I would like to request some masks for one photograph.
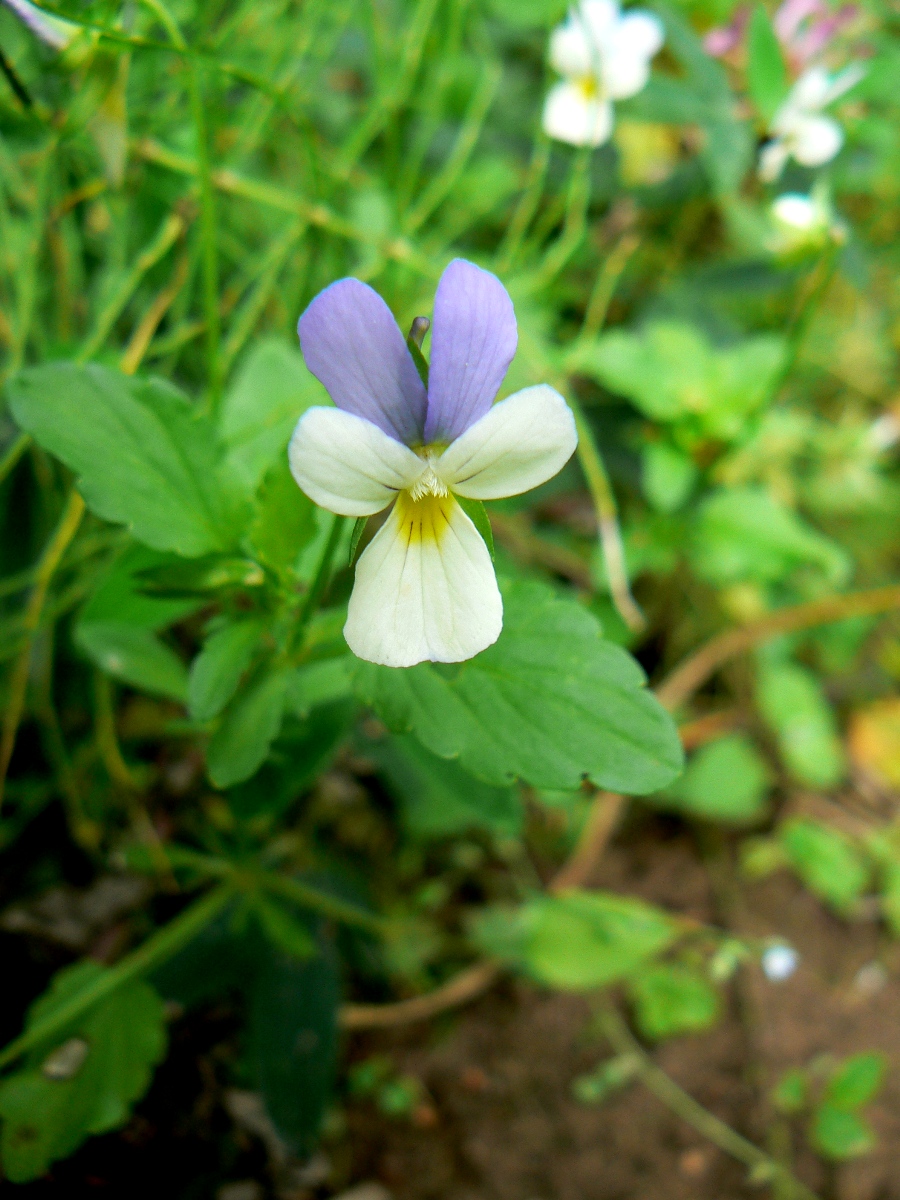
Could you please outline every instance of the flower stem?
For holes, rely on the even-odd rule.
[[[76,533],[85,510],[85,504],[79,493],[73,488],[56,529],[46,547],[37,567],[34,585],[26,606],[24,617],[25,644],[13,667],[7,695],[7,703],[0,739],[0,808],[2,804],[6,777],[12,756],[19,724],[24,707],[30,669],[32,645],[40,623],[51,580],[66,550]]]
[[[341,516],[335,516],[312,583],[301,610],[296,633],[298,637],[305,629],[319,605],[330,579],[333,560],[339,544],[346,518]]]
[[[819,1200],[816,1194],[804,1185],[786,1168],[702,1106],[653,1062],[633,1036],[619,1013],[611,1007],[604,1006],[598,1014],[600,1029],[617,1053],[633,1055],[639,1064],[637,1078],[669,1108],[724,1152],[744,1163],[750,1168],[752,1181],[762,1183],[781,1181],[790,1185],[797,1200]]]
[[[578,401],[569,390],[568,402],[573,412],[579,439],[577,453],[594,504],[611,596],[616,609],[629,628],[637,633],[646,628],[646,619],[632,596],[628,581],[615,497],[591,428]]]
[[[32,1025],[0,1051],[0,1068],[50,1039],[120,987],[152,970],[184,947],[215,919],[234,895],[232,886],[225,884],[206,894],[192,904],[135,950],[85,988]]]

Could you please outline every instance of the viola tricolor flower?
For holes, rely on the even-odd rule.
[[[543,115],[543,128],[550,137],[572,144],[598,146],[609,139],[613,128],[613,101],[633,96],[642,90],[649,78],[650,62],[665,40],[661,22],[650,13],[634,10],[622,14],[615,0],[583,0],[572,10],[566,22],[551,34],[550,63],[565,78],[548,93]]]
[[[548,385],[531,386],[493,405],[517,346],[517,330],[512,301],[497,277],[459,258],[444,270],[435,298],[428,388],[424,385],[405,340],[388,307],[373,289],[353,278],[342,279],[318,294],[300,318],[298,330],[306,364],[327,390],[337,408],[313,407],[300,418],[288,451],[295,481],[317,505],[340,515],[365,518],[393,505],[391,512],[359,560],[344,633],[351,650],[362,659],[391,667],[407,667],[423,661],[457,662],[468,659],[495,642],[502,629],[502,602],[487,545],[455,496],[480,502],[527,492],[558,473],[578,444],[573,415],[562,397]]]
[[[854,62],[833,76],[822,66],[811,67],[800,76],[771,122],[770,139],[760,152],[759,173],[762,179],[769,182],[776,180],[791,156],[804,167],[820,166],[835,157],[843,144],[843,129],[837,121],[823,113],[824,109],[852,88],[865,75],[865,68]]]

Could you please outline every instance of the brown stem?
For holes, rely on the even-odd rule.
[[[900,607],[900,584],[868,591],[836,596],[776,611],[760,620],[716,636],[671,672],[656,690],[657,699],[672,712],[685,702],[725,663],[757,645],[777,636],[853,617],[882,613]]]
[[[900,585],[841,596],[783,609],[747,626],[718,635],[672,672],[655,691],[658,699],[670,710],[685,702],[722,663],[775,636],[860,615],[872,615],[900,607]],[[433,992],[401,1002],[378,1005],[346,1005],[341,1008],[340,1023],[347,1029],[383,1028],[426,1019],[477,998],[500,977],[501,967],[485,960],[469,967]],[[598,790],[575,849],[548,886],[550,893],[583,885],[589,880],[625,807],[627,797]],[[734,726],[729,712],[682,726],[682,738],[689,749]]]

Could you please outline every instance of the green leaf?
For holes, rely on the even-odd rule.
[[[606,893],[573,890],[557,896],[542,896],[530,901],[510,915],[488,910],[475,927],[474,936],[489,954],[518,963],[537,980],[557,989],[579,991],[603,986],[624,978],[672,943],[677,935],[676,927],[664,912],[633,898]]]
[[[748,50],[747,81],[749,94],[760,115],[766,123],[771,121],[788,92],[788,76],[780,45],[767,13],[759,3],[753,12],[748,31]]]
[[[278,738],[261,768],[254,776],[229,792],[228,805],[237,818],[250,819],[263,816],[277,817],[298,800],[328,765],[346,736],[358,711],[357,703],[345,700],[316,706],[303,721],[287,719]]]
[[[840,912],[850,911],[866,888],[869,878],[869,868],[857,849],[838,831],[805,818],[795,818],[784,823],[779,830],[778,837],[791,865],[806,885]]]
[[[337,956],[331,943],[321,936],[318,955],[305,960],[273,950],[263,955],[248,989],[248,1042],[251,1062],[269,1115],[289,1149],[298,1156],[308,1156],[314,1145],[333,1087],[337,1061],[337,1011],[340,998]]]
[[[495,557],[495,550],[492,530],[487,512],[483,502],[468,499],[460,496],[456,496],[457,501],[473,523],[488,548],[492,561]]]
[[[201,602],[194,598],[165,598],[146,594],[143,589],[143,572],[169,568],[184,561],[175,556],[154,551],[133,542],[121,554],[102,577],[79,616],[79,623],[112,622],[130,625],[155,632],[165,628],[197,610]]]
[[[539,789],[575,789],[586,775],[602,788],[641,794],[664,786],[681,770],[682,749],[672,720],[646,688],[642,670],[624,650],[603,640],[597,619],[575,602],[557,599],[548,589],[533,583],[518,583],[506,590],[503,634],[495,645],[456,670],[424,664],[408,669],[393,669],[358,663],[356,678],[357,692],[395,732],[413,732],[430,751],[442,758],[458,757],[462,768],[484,781],[501,787],[521,778]]]
[[[654,441],[644,447],[642,453],[642,485],[644,493],[650,503],[659,511],[669,513],[682,507],[692,492],[699,474],[696,465],[690,457],[667,443]]]
[[[825,1103],[815,1112],[810,1129],[810,1139],[817,1150],[826,1157],[839,1161],[858,1157],[871,1151],[877,1142],[870,1125],[854,1113]]]
[[[756,700],[762,715],[777,735],[782,758],[791,774],[800,782],[816,787],[831,787],[840,782],[846,771],[844,754],[833,713],[817,678],[813,673],[792,662],[763,662],[759,666],[756,690]]]
[[[663,964],[639,971],[629,984],[629,990],[635,1007],[638,1026],[647,1037],[657,1039],[707,1029],[716,1022],[720,1012],[720,1000],[718,992],[701,974],[682,966]]]
[[[301,719],[306,719],[314,708],[350,697],[353,693],[353,669],[349,655],[311,663],[293,670],[288,677],[286,697],[286,707]]]
[[[75,629],[75,644],[87,657],[108,674],[128,685],[150,693],[181,701],[186,700],[188,684],[188,672],[178,655],[148,629],[113,621],[80,622]]]
[[[736,99],[731,91],[725,69],[709,55],[689,22],[671,7],[660,0],[653,0],[651,6],[664,22],[666,35],[666,48],[677,60],[685,73],[687,86],[697,98],[701,107],[697,117],[683,118],[673,114],[664,119],[671,121],[696,120],[704,130],[705,140],[700,152],[700,157],[715,194],[721,197],[732,196],[738,189],[753,158],[754,140],[747,122],[739,119]]]
[[[137,573],[137,581],[144,592],[162,597],[203,597],[219,591],[261,588],[267,579],[260,564],[252,559],[230,555],[215,554],[190,560],[174,559],[143,569]]]
[[[352,567],[356,560],[361,539],[369,519],[368,517],[358,517],[354,523],[351,534],[348,559],[348,564]]]
[[[330,405],[331,401],[322,386],[307,369],[299,352],[279,339],[268,339],[257,342],[248,353],[223,400],[219,428],[227,453],[227,465],[249,494],[255,493],[262,479],[280,456],[284,456],[291,435],[300,416],[312,405]]]
[[[128,525],[136,539],[156,549],[193,557],[234,546],[246,517],[222,473],[222,454],[212,423],[171,385],[159,379],[129,377],[93,364],[59,363],[22,370],[7,385],[10,407],[18,424],[78,475],[78,486],[91,510],[107,520]]]
[[[646,416],[659,422],[695,421],[707,435],[731,442],[745,434],[747,417],[764,405],[783,363],[784,340],[774,335],[760,335],[727,347],[714,347],[698,327],[676,320],[649,321],[638,333],[614,329],[586,346],[578,346],[567,358],[568,367],[589,375],[608,388],[631,399]]]
[[[86,1137],[119,1127],[127,1120],[132,1104],[145,1092],[155,1065],[164,1055],[166,1040],[163,1006],[156,993],[145,983],[136,980],[119,988],[77,1020],[55,1043],[31,1055],[22,1068],[0,1082],[0,1115],[3,1119],[1,1149],[4,1174],[10,1181],[22,1183],[42,1176],[53,1162],[72,1153]],[[33,1026],[108,971],[100,965],[86,960],[56,974],[49,990],[30,1008],[25,1028]]]
[[[684,773],[663,795],[664,800],[681,811],[725,823],[742,823],[755,820],[765,812],[765,799],[769,790],[770,772],[750,739],[741,734],[732,734],[715,741],[697,751],[690,760]]]
[[[281,728],[287,679],[287,671],[281,670],[268,673],[253,681],[236,697],[225,711],[221,725],[213,736],[207,749],[207,768],[210,780],[218,787],[224,788],[245,781],[256,772],[265,760],[272,742]]]
[[[223,625],[209,636],[192,664],[187,689],[188,708],[193,720],[206,721],[218,715],[235,694],[241,678],[249,666],[262,635],[264,626],[259,620],[249,619]]]
[[[253,551],[260,560],[277,572],[290,572],[296,565],[300,552],[316,537],[317,527],[314,504],[301,490],[291,474],[286,455],[282,455],[264,478],[257,502],[256,512],[249,530],[248,540]]]
[[[719,586],[748,581],[763,583],[781,581],[802,567],[815,567],[831,585],[838,585],[848,577],[850,564],[842,548],[820,534],[789,509],[775,500],[762,487],[727,488],[713,493],[701,508],[694,525],[690,554],[693,568],[704,579]]]
[[[807,1077],[804,1071],[795,1068],[787,1071],[772,1090],[771,1094],[771,1100],[774,1106],[778,1111],[788,1114],[794,1114],[801,1111],[807,1104],[808,1084]]]
[[[317,947],[308,927],[300,918],[277,899],[258,891],[248,898],[248,902],[265,935],[275,948],[290,956],[302,961],[313,957],[316,953]]]
[[[848,1057],[838,1068],[830,1079],[825,1092],[825,1101],[834,1108],[846,1111],[853,1111],[870,1102],[880,1090],[884,1082],[887,1069],[887,1061],[884,1054],[876,1052],[865,1052]]]
[[[515,837],[521,833],[523,818],[522,804],[517,789],[491,786],[467,774],[457,762],[436,757],[411,736],[397,736],[373,745],[370,752],[377,762],[393,793],[401,801],[404,825],[414,835],[420,837],[440,837],[479,828],[486,829],[500,836]]]

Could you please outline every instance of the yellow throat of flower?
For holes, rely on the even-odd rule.
[[[455,501],[442,484],[443,495],[424,492],[416,497],[412,491],[399,493],[396,503],[394,516],[407,546],[422,543],[439,544],[449,529],[452,510]]]
[[[597,102],[601,97],[601,90],[599,80],[593,75],[587,75],[579,78],[574,81],[575,85],[581,93],[587,102]]]

